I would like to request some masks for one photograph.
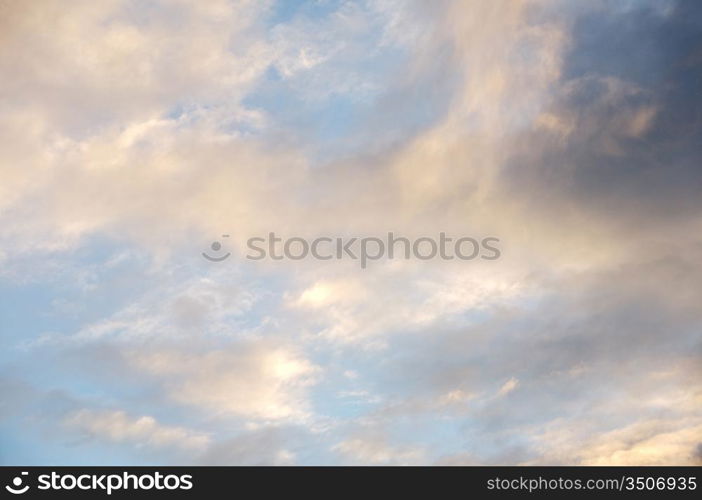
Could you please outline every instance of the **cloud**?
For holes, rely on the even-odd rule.
[[[352,463],[363,464],[403,464],[405,465],[420,462],[422,458],[422,450],[410,447],[398,447],[392,446],[379,437],[365,436],[367,437],[358,437],[345,440],[335,445],[331,450],[341,454]]]
[[[80,433],[92,438],[102,439],[110,442],[126,444],[139,447],[144,446],[151,448],[174,448],[186,451],[198,453],[207,448],[211,442],[210,436],[204,433],[192,431],[182,427],[163,425],[151,416],[131,417],[121,410],[99,410],[81,409],[66,416],[63,421],[63,425],[70,431]]]
[[[231,415],[254,419],[273,420],[302,420],[309,415],[306,393],[309,386],[314,383],[318,368],[291,349],[265,342],[235,344],[224,350],[217,350],[200,353],[190,353],[165,349],[150,353],[132,353],[131,362],[134,367],[148,374],[161,378],[168,391],[169,397],[176,402],[201,409],[215,415]]]
[[[702,430],[699,420],[665,420],[652,419],[637,422],[605,433],[590,437],[585,437],[561,427],[549,431],[543,435],[539,436],[539,440],[543,440],[545,451],[537,462],[545,464],[576,463],[583,465],[641,465],[645,466],[664,465],[694,465],[698,463],[695,444]]]
[[[513,391],[517,388],[519,384],[519,380],[515,378],[511,378],[506,382],[504,383],[498,392],[498,396],[505,396]]]
[[[297,429],[281,429],[277,427],[270,427],[260,429],[250,430],[236,437],[218,442],[211,446],[206,453],[199,458],[200,463],[208,465],[292,465],[296,463],[296,453],[289,448],[290,444],[298,446],[301,438],[300,433]]]

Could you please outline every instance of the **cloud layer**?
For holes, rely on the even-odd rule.
[[[702,12],[695,1],[598,2],[545,0],[502,0],[490,2],[362,0],[356,1],[70,2],[1,2],[0,104],[0,313],[4,353],[0,358],[0,459],[4,463],[68,463],[397,464],[699,464],[702,439],[702,359],[699,305],[702,301],[702,173],[699,168],[702,124],[698,86],[702,57]],[[381,236],[390,231],[407,236],[498,236],[502,255],[498,261],[377,260],[361,271],[356,261],[247,261],[246,239],[253,236]],[[222,241],[233,257],[217,265],[200,257],[213,240]]]

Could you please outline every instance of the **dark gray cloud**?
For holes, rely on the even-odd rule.
[[[699,160],[702,150],[702,5],[698,2],[682,0],[675,3],[666,11],[643,4],[627,10],[607,9],[595,10],[576,19],[572,35],[571,48],[565,55],[563,73],[551,112],[568,131],[564,138],[559,131],[531,131],[518,141],[515,156],[506,171],[506,183],[514,188],[514,194],[533,200],[565,200],[612,219],[647,218],[642,224],[673,218],[698,216],[702,200],[702,171]]]

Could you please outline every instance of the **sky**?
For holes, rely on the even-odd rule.
[[[702,3],[692,0],[406,0],[104,0],[0,1],[0,464],[11,465],[417,465],[685,465],[702,464]],[[377,258],[362,269],[356,259],[247,259],[249,237],[385,237],[388,232],[408,238],[498,237],[499,259]],[[202,252],[230,256],[213,263]]]

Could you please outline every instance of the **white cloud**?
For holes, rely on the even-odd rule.
[[[319,368],[292,349],[277,345],[273,342],[234,343],[226,350],[209,351],[204,353],[162,350],[151,353],[132,352],[132,362],[134,367],[159,378],[173,401],[201,409],[212,415],[235,416],[249,419],[302,421],[309,417],[308,387],[315,383]]]
[[[697,465],[700,461],[698,448],[702,431],[702,424],[699,418],[659,419],[642,419],[606,432],[601,432],[594,435],[584,435],[572,428],[577,426],[572,422],[562,422],[554,426],[538,437],[542,454],[534,463],[548,464],[613,465],[639,465],[643,466],[666,465]]]
[[[503,384],[498,392],[498,396],[504,396],[514,391],[519,385],[519,380],[513,377]]]
[[[155,448],[172,448],[192,452],[202,452],[212,443],[209,434],[193,431],[182,427],[165,425],[160,423],[152,417],[148,416],[133,417],[120,410],[98,410],[82,409],[71,413],[63,419],[63,423],[68,429],[110,442]]]

